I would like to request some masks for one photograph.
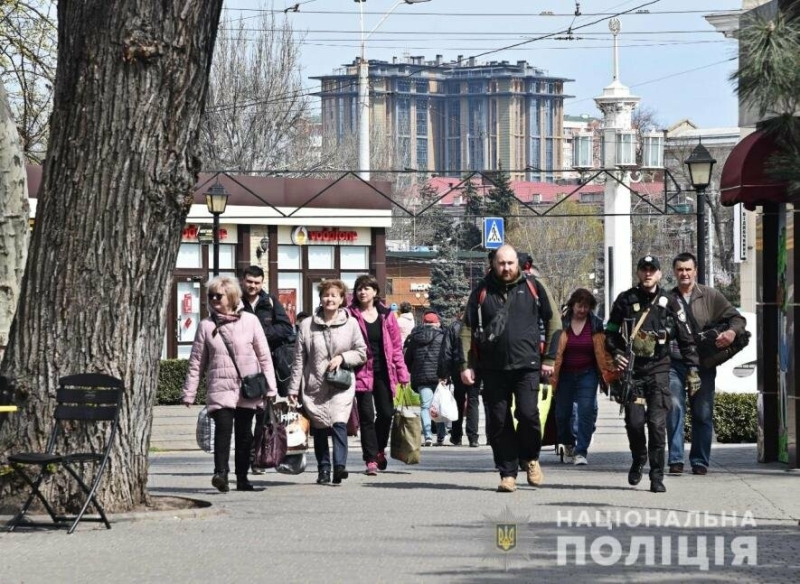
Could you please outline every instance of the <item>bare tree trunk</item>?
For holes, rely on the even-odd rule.
[[[119,432],[100,496],[108,511],[122,511],[145,503],[149,444],[158,366],[164,336],[168,289],[192,190],[200,165],[196,155],[199,122],[204,107],[209,69],[223,0],[167,2],[158,0],[64,1],[58,3],[58,63],[50,138],[33,237],[19,306],[0,373],[11,378],[20,412],[0,429],[0,452],[43,448],[51,422],[56,384],[60,376],[93,370],[122,378],[126,387]],[[50,487],[56,501],[66,508],[74,507],[67,481],[53,480]],[[0,478],[0,500],[13,500],[15,478]]]
[[[8,335],[19,297],[19,290],[26,262],[29,238],[28,220],[29,216],[28,194],[22,147],[17,129],[10,110],[5,89],[0,82],[0,358],[5,350],[8,340]]]

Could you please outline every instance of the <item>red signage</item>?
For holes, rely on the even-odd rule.
[[[337,228],[331,229],[323,229],[320,231],[312,231],[310,229],[308,233],[310,242],[335,242],[340,241],[355,242],[358,237],[358,233],[355,231],[341,231]]]
[[[191,240],[198,240],[198,236],[200,233],[200,226],[196,225],[186,225],[182,231],[182,241]],[[227,229],[221,227],[219,230],[219,237],[221,241],[227,239],[228,234]],[[213,237],[213,230],[212,232],[212,239]]]

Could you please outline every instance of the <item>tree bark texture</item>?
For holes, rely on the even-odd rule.
[[[0,373],[12,380],[14,400],[21,409],[0,428],[0,453],[43,449],[50,429],[57,381],[61,376],[83,372],[101,372],[121,378],[126,386],[120,428],[99,496],[107,511],[125,511],[147,502],[148,453],[159,358],[163,343],[168,292],[180,242],[180,234],[200,165],[197,155],[198,133],[222,0],[61,0],[58,4],[58,61],[49,146],[38,204],[36,220],[19,306]],[[76,498],[69,482],[58,475],[47,483],[53,498],[65,509],[75,508]],[[11,474],[1,478],[0,501],[12,500],[19,480]],[[84,437],[96,448],[97,436]]]
[[[21,141],[9,105],[4,87],[0,83],[0,358],[7,345],[9,333],[19,297],[20,285],[25,267],[29,238],[29,209],[24,156]]]

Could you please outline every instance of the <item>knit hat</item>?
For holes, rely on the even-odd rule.
[[[423,317],[423,323],[428,324],[436,324],[441,322],[438,316],[435,312],[426,312]]]

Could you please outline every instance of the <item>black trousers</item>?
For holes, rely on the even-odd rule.
[[[541,448],[542,439],[538,405],[539,370],[517,370],[515,371],[482,371],[481,376],[484,386],[483,395],[489,414],[487,426],[487,433],[493,452],[495,465],[499,470],[501,477],[511,476],[516,477],[520,461],[538,460]],[[515,430],[511,413],[512,395],[515,403],[515,416],[518,422]]]
[[[454,386],[454,394],[458,407],[458,419],[452,423],[451,434],[453,441],[460,441],[463,436],[463,431],[464,421],[466,417],[466,433],[470,442],[476,442],[478,439],[479,415],[479,386],[477,383],[470,386],[464,385],[459,376],[455,374],[452,378]]]
[[[671,394],[669,388],[669,371],[639,376],[635,374],[634,379],[640,382],[644,388],[643,393],[646,404],[630,404],[625,407],[625,424],[633,460],[643,462],[649,459],[650,470],[649,474],[650,480],[663,480],[666,450],[666,421],[671,405]],[[647,437],[645,433],[645,425],[647,429]]]
[[[375,374],[373,382],[373,392],[356,392],[356,397],[359,416],[361,445],[364,462],[376,462],[378,452],[385,450],[388,444],[394,408],[392,392],[389,387],[388,374],[384,373]]]
[[[235,472],[236,476],[247,476],[250,463],[250,457],[253,441],[252,425],[255,410],[246,408],[223,408],[210,413],[215,422],[215,430],[214,437],[215,441],[214,454],[215,473],[228,473],[232,430],[235,435],[234,450]]]

